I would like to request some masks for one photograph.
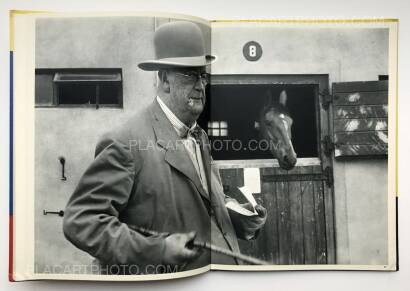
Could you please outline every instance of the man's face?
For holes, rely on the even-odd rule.
[[[205,92],[205,88],[209,81],[209,76],[206,72],[205,67],[197,67],[195,68],[185,68],[168,70],[168,78],[170,89],[171,100],[174,108],[173,109],[184,116],[191,115],[194,120],[196,120],[202,112],[204,108],[206,100]]]

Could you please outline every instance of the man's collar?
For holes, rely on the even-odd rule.
[[[185,138],[187,135],[189,131],[193,131],[197,126],[196,120],[194,123],[190,128],[183,123],[169,108],[161,99],[158,95],[156,99],[160,107],[174,128],[180,138]]]

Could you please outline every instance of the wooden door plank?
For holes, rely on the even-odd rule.
[[[287,265],[291,263],[292,256],[290,244],[291,244],[290,218],[289,195],[289,182],[277,182],[276,186],[278,217],[279,221],[278,225],[279,245],[280,254],[279,255],[279,263]],[[277,168],[277,174],[286,174],[286,171]]]
[[[292,260],[291,264],[303,264],[304,260],[304,253],[303,230],[303,221],[301,193],[300,181],[295,181],[293,182],[289,182],[289,192],[290,214],[291,248]],[[299,174],[302,167],[297,167],[288,172],[291,174]]]
[[[386,118],[388,115],[388,104],[383,104],[381,105],[360,105],[348,106],[342,105],[334,106],[334,118],[337,119],[363,118]]]
[[[304,243],[304,264],[317,264],[316,247],[316,228],[315,213],[313,191],[313,181],[301,181],[300,183],[302,204],[303,229]],[[299,171],[302,173],[313,173],[313,167],[304,167]]]
[[[334,135],[335,139],[334,142],[338,145],[353,145],[357,144],[364,145],[383,144],[381,145],[387,144],[388,140],[388,131],[374,131],[370,132],[339,132]]]
[[[343,82],[333,83],[332,86],[333,92],[346,92],[367,91],[387,91],[388,89],[388,81],[361,81],[357,82]]]
[[[325,215],[324,204],[324,200],[323,181],[313,181],[314,202],[316,226],[316,232],[317,250],[316,248],[317,256],[317,264],[327,264],[327,253],[326,234]]]
[[[388,129],[388,118],[369,118],[365,119],[340,119],[334,120],[334,133],[341,132],[346,132],[367,131],[376,131],[374,130],[384,131]]]
[[[335,235],[334,212],[334,197],[332,188],[327,186],[326,183],[323,183],[324,195],[324,203],[326,231],[326,238],[327,260],[327,264],[336,264],[336,245],[335,241],[336,239]]]
[[[260,239],[264,244],[263,248],[265,253],[264,258],[267,261],[272,262],[272,264],[279,264],[279,246],[278,223],[278,216],[276,196],[276,183],[272,182],[263,182],[261,185],[263,204],[267,211],[267,219],[265,225],[261,231],[259,240]],[[261,175],[275,175],[275,169],[273,168],[261,168]]]
[[[387,152],[388,148],[387,144],[375,144],[371,145],[337,145],[335,149],[335,157],[350,156],[383,156],[387,155]]]
[[[359,91],[347,93],[335,93],[333,97],[333,104],[336,105],[386,105],[388,102],[388,91],[367,92]]]

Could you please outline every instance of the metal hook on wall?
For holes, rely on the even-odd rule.
[[[58,158],[60,159],[59,160],[61,164],[62,168],[62,174],[61,179],[62,181],[66,181],[68,179],[65,176],[65,163],[66,161],[64,157],[62,156]]]
[[[51,211],[43,210],[43,215],[54,214],[59,216],[62,217],[64,216],[64,212],[63,210],[57,211]]]

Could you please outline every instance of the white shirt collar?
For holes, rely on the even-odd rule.
[[[179,137],[186,137],[189,130],[193,130],[197,125],[196,120],[194,123],[189,129],[169,108],[161,99],[158,95],[156,99],[161,108],[166,116],[173,126],[177,133]]]

